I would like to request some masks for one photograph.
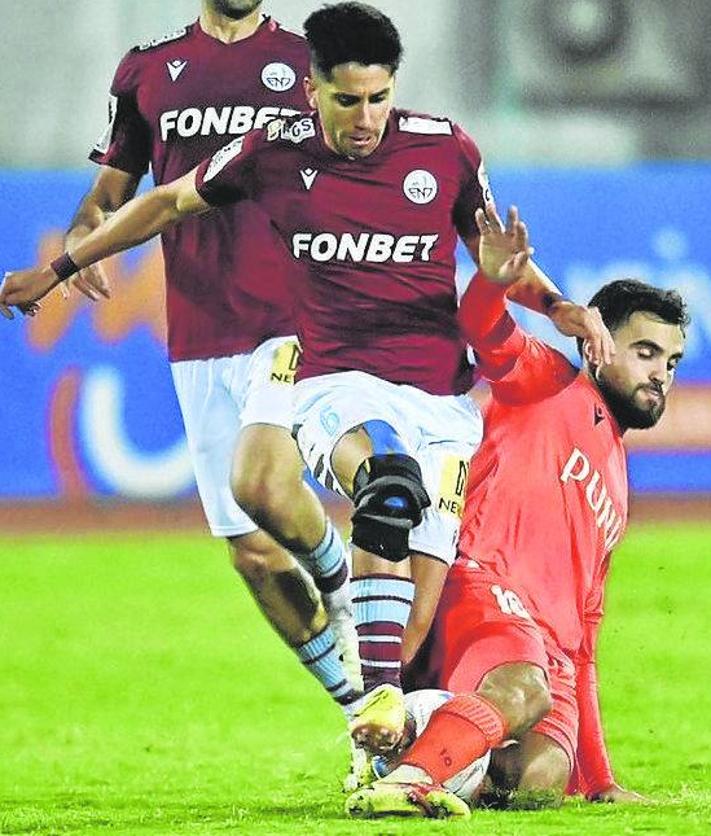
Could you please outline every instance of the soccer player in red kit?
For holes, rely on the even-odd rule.
[[[201,500],[213,536],[226,538],[233,562],[274,627],[335,698],[349,700],[354,696],[334,648],[333,625],[350,635],[353,661],[358,672],[357,641],[352,621],[343,543],[326,518],[320,503],[302,481],[303,465],[291,435],[293,378],[299,354],[287,274],[295,268],[264,213],[254,203],[244,202],[165,230],[161,236],[165,267],[169,357]],[[307,106],[302,83],[309,67],[305,40],[261,14],[261,0],[203,0],[199,21],[129,50],[117,68],[110,92],[109,123],[90,156],[100,167],[94,183],[79,207],[65,241],[70,251],[133,196],[149,165],[157,185],[184,175],[233,136],[242,136],[281,115],[296,113]],[[73,281],[90,297],[109,293],[98,266],[85,268]],[[284,547],[292,551],[314,576],[323,596],[316,595],[311,581]],[[239,489],[239,505],[230,491],[230,471],[236,444],[235,481]],[[333,623],[329,625],[319,598],[323,598]],[[279,536],[281,547],[260,527]]]
[[[481,417],[467,393],[474,377],[456,321],[455,246],[459,235],[476,258],[479,238],[473,212],[485,202],[489,186],[478,149],[470,137],[449,120],[393,109],[394,81],[403,51],[397,30],[386,15],[360,2],[329,4],[309,17],[304,25],[312,61],[305,89],[314,112],[281,118],[227,144],[188,175],[132,202],[75,248],[57,268],[70,271],[149,238],[184,217],[247,199],[259,204],[303,271],[296,273],[292,292],[303,353],[295,390],[294,433],[308,467],[324,485],[352,497],[355,580],[351,585],[367,697],[353,721],[352,736],[373,749],[393,747],[401,737],[406,713],[399,681],[401,657],[410,658],[429,628],[446,573],[455,556],[467,463],[481,440]],[[563,333],[589,338],[595,352],[605,355],[610,337],[595,314],[566,300],[532,264],[509,293],[519,302],[549,315]],[[27,301],[28,286],[49,287],[58,277],[51,270],[10,276],[0,294],[0,302]]]
[[[505,233],[492,205],[478,213],[481,233],[481,271],[463,297],[459,317],[464,332],[476,349],[482,375],[491,382],[492,397],[485,410],[486,434],[471,463],[458,555],[441,596],[428,658],[437,684],[457,695],[433,714],[428,726],[388,777],[352,795],[347,806],[352,815],[429,815],[433,809],[466,816],[466,806],[437,786],[493,748],[490,775],[502,789],[542,790],[561,797],[567,785],[594,800],[629,801],[641,798],[616,785],[605,747],[597,698],[595,646],[603,609],[603,590],[612,549],[622,535],[627,521],[628,494],[623,432],[654,426],[661,417],[677,365],[683,353],[688,316],[680,295],[633,280],[614,281],[600,289],[591,300],[614,337],[616,353],[608,365],[593,362],[587,343],[582,344],[583,370],[577,368],[558,352],[522,331],[506,311],[504,282],[514,279],[528,250],[525,230],[513,211]],[[499,748],[506,740],[517,740],[519,745]]]

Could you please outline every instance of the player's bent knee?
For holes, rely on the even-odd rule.
[[[495,703],[505,715],[511,736],[517,737],[532,727],[551,710],[553,702],[544,672],[536,665],[528,663],[514,663],[500,666],[487,674],[478,690],[479,694]]]
[[[286,484],[282,474],[274,467],[257,464],[255,467],[247,469],[243,467],[238,470],[234,469],[231,475],[231,487],[233,496],[238,505],[255,520],[258,524],[271,516],[274,511],[278,512],[288,505],[289,496],[293,494],[291,487]]]
[[[408,543],[410,530],[421,522],[423,512],[431,503],[423,484],[421,469],[416,460],[406,454],[397,453],[372,456],[362,463],[355,474],[353,499],[354,505],[352,540],[354,545],[368,552],[396,562],[403,560],[409,555]]]

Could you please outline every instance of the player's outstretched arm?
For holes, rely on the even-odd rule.
[[[92,186],[80,203],[65,237],[65,251],[72,252],[89,235],[130,199],[134,197],[140,181],[140,176],[109,166],[101,166]],[[100,262],[84,268],[61,285],[62,293],[67,297],[69,288],[73,287],[93,301],[97,301],[101,297],[110,298],[111,293],[108,279]]]
[[[593,362],[598,364],[611,362],[614,355],[614,342],[597,309],[579,305],[566,299],[556,286],[530,258],[532,251],[517,270],[516,278],[507,292],[508,298],[530,309],[548,316],[560,332],[567,336],[578,337],[588,341]],[[505,230],[493,203],[487,203],[484,209],[477,209],[475,215],[481,237],[482,233],[481,217],[489,231],[500,233]],[[506,231],[513,229],[510,224],[520,223],[516,208],[509,209]],[[480,237],[478,261],[490,279],[496,278],[480,263],[483,256]],[[516,214],[511,218],[512,211]]]
[[[109,256],[142,243],[160,233],[184,217],[207,211],[210,207],[197,192],[195,185],[195,170],[170,183],[158,187],[143,195],[130,200],[108,219],[87,236],[70,252],[65,254],[47,267],[7,273],[0,288],[0,311],[12,318],[9,307],[27,305],[40,299],[58,284],[80,270]]]

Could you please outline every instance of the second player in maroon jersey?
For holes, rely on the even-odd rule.
[[[299,354],[286,275],[297,269],[257,203],[245,201],[163,230],[169,357],[200,497],[213,536],[226,539],[233,562],[276,629],[336,701],[346,704],[356,695],[338,655],[352,659],[351,667],[358,672],[357,640],[352,620],[344,546],[313,493],[302,483],[303,466],[291,435],[293,382]],[[279,116],[301,110],[306,104],[303,86],[309,57],[304,40],[260,13],[261,0],[204,0],[198,21],[131,49],[119,64],[111,88],[108,125],[90,156],[100,167],[94,185],[81,204],[66,239],[71,248],[132,196],[149,166],[156,184],[168,183],[187,172],[234,137],[241,137]],[[80,289],[102,288],[101,275],[83,273],[77,282]],[[231,491],[232,458],[234,485],[240,490],[238,505]],[[284,548],[294,551],[304,570]],[[314,576],[319,594],[304,569]]]

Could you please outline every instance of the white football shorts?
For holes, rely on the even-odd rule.
[[[311,473],[319,482],[332,491],[344,495],[331,470],[331,456],[336,443],[345,433],[371,420],[385,421],[396,431],[406,450],[420,465],[425,486],[432,504],[424,513],[422,522],[410,532],[409,550],[433,556],[451,565],[455,557],[466,489],[469,461],[482,441],[483,421],[479,408],[467,395],[451,396],[435,396],[412,386],[392,384],[360,371],[348,371],[299,380],[294,389],[294,429],[297,443]]]
[[[258,346],[253,352],[218,358],[172,362],[171,369],[181,411],[201,502],[212,534],[217,537],[238,536],[256,531],[258,527],[233,499],[230,487],[230,473],[237,436],[244,427],[254,424],[267,424],[282,427],[290,431],[293,423],[293,383],[300,352],[296,337],[280,337],[267,340]]]

